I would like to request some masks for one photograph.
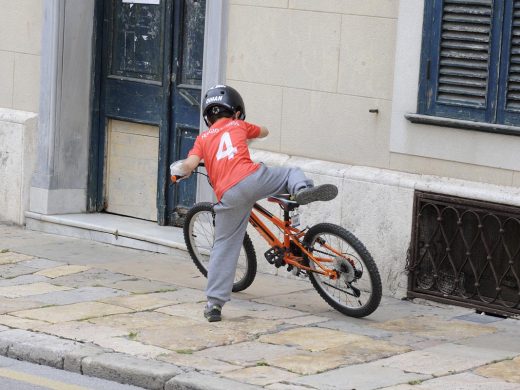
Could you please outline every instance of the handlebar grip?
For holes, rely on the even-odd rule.
[[[176,175],[172,175],[171,178],[172,183],[176,184],[178,181],[182,180],[183,177],[184,179],[184,176]]]

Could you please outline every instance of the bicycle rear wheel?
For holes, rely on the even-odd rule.
[[[304,242],[311,253],[316,258],[324,259],[320,263],[323,267],[336,270],[339,276],[334,280],[324,275],[314,272],[308,272],[311,282],[322,298],[333,308],[346,315],[353,317],[363,317],[372,313],[379,305],[382,294],[382,285],[378,269],[371,255],[361,242],[351,233],[342,227],[332,224],[322,223],[311,227],[304,237]],[[319,266],[307,258],[310,267],[315,270],[320,270]]]
[[[190,255],[197,268],[206,278],[210,254],[214,242],[215,226],[215,215],[212,203],[201,202],[192,207],[187,214],[183,228],[184,238]],[[235,292],[241,291],[249,287],[252,283],[256,275],[257,267],[256,254],[252,243],[247,233],[244,237],[243,243],[239,257],[232,291]]]

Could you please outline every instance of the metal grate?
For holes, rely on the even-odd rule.
[[[429,193],[415,192],[414,221],[412,235],[411,255],[408,267],[409,272],[409,296],[426,298],[470,307],[487,312],[505,315],[520,315],[520,208]]]

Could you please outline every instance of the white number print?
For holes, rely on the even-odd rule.
[[[237,148],[233,146],[229,132],[224,132],[221,137],[219,147],[216,156],[217,160],[220,160],[227,157],[229,159],[233,159],[234,155],[238,152]]]

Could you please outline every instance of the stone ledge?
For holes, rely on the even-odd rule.
[[[18,124],[24,124],[28,121],[37,118],[38,114],[36,113],[4,108],[0,108],[0,122],[6,122]]]
[[[256,161],[262,161],[269,165],[284,166],[298,166],[306,172],[322,175],[338,177],[343,179],[398,187],[461,197],[516,206],[520,206],[520,188],[511,186],[501,186],[493,184],[463,180],[431,175],[424,175],[407,173],[385,169],[357,166],[323,161],[259,150],[251,150],[252,158]]]

